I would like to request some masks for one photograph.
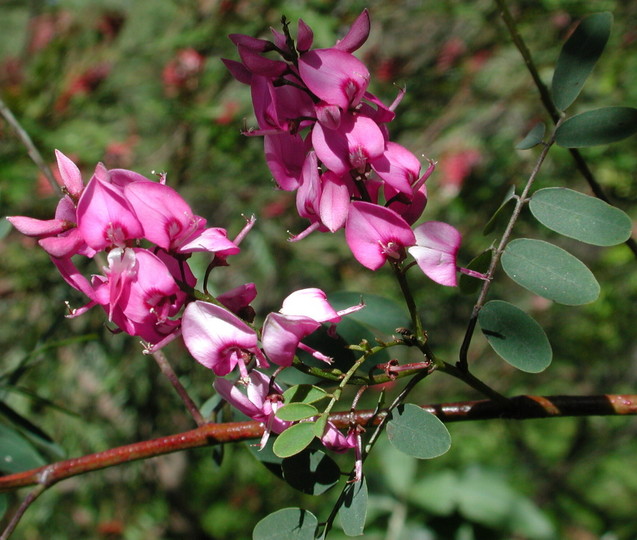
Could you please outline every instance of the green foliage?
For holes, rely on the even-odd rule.
[[[546,126],[542,121],[534,126],[524,138],[515,147],[516,149],[521,150],[529,149],[541,143],[544,137],[546,129]]]
[[[305,403],[288,403],[279,408],[276,412],[277,419],[278,418],[285,421],[291,421],[291,422],[303,420],[317,415],[318,411],[315,406]]]
[[[310,448],[303,451],[295,455],[282,460],[282,469],[283,477],[288,484],[294,488],[304,493],[317,496],[322,494],[335,485],[340,480],[340,469],[334,460],[322,451]]]
[[[523,371],[531,373],[537,373],[542,371],[550,365],[552,358],[552,350],[548,338],[540,325],[523,311],[509,303],[497,300],[493,300],[487,303],[481,310],[478,316],[478,321],[487,340],[496,353],[511,365]]]
[[[311,512],[297,508],[285,508],[269,515],[259,521],[254,529],[252,536],[253,540],[313,540],[318,523],[317,519]]]
[[[503,269],[512,280],[536,294],[559,303],[569,305],[580,305],[592,302],[599,296],[600,287],[590,270],[578,259],[561,248],[544,241],[522,238],[511,241],[506,247],[501,260]]]
[[[44,460],[30,443],[15,431],[0,424],[0,470],[6,474],[18,472],[42,466],[46,464]]]
[[[558,58],[552,81],[552,95],[555,106],[561,110],[566,110],[575,100],[579,94],[585,82],[602,53],[608,40],[613,22],[613,16],[609,11],[588,16],[582,21],[564,45]]]
[[[637,133],[637,109],[629,107],[606,107],[585,112],[569,118],[560,125],[556,132],[556,143],[562,147],[571,148],[589,147],[599,145],[604,145],[619,141]]]
[[[368,500],[368,493],[367,484],[364,477],[357,482],[351,483],[346,486],[344,493],[344,501],[339,511],[339,517],[342,528],[346,535],[351,536],[359,536],[363,534],[367,514]]]
[[[632,221],[629,216],[620,210],[600,200],[566,188],[547,188],[535,192],[530,200],[529,207],[535,218],[548,228],[561,234],[593,245],[602,246],[610,246],[622,243],[630,238],[632,231]]]
[[[312,442],[315,437],[314,428],[314,422],[301,422],[291,426],[281,433],[276,439],[273,446],[274,454],[281,458],[284,458],[296,455],[303,450]]]
[[[441,455],[448,451],[451,446],[451,438],[445,425],[433,414],[413,404],[404,404],[391,413],[391,418],[387,425],[387,436],[392,445],[405,454],[421,459],[430,459]]]

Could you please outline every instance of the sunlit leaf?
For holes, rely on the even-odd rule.
[[[559,303],[569,305],[580,305],[592,302],[598,297],[600,290],[599,285],[590,270],[579,260],[564,250],[547,242],[533,239],[515,239],[508,244],[502,256],[501,261],[503,269],[512,280],[536,294]]]
[[[9,474],[43,466],[46,462],[29,442],[15,431],[5,426],[0,425],[0,471]]]
[[[637,109],[629,107],[605,107],[576,115],[563,122],[556,130],[556,143],[562,147],[571,148],[585,147],[608,144],[627,138],[637,132]]]
[[[601,246],[611,246],[625,242],[631,236],[632,228],[632,220],[625,213],[601,200],[566,188],[546,188],[535,192],[531,199],[529,207],[533,215],[545,226],[563,235],[591,244]]]
[[[275,414],[279,419],[286,421],[297,421],[306,419],[317,415],[318,411],[315,407],[309,404],[301,403],[290,403],[285,405],[284,405],[277,410]]]
[[[515,189],[512,185],[508,190],[501,205],[491,217],[483,229],[483,235],[487,235],[497,229],[501,228],[509,219],[515,205],[516,200],[515,195]]]
[[[365,477],[358,482],[349,484],[345,487],[344,500],[339,512],[340,522],[344,532],[348,536],[359,536],[363,535],[367,513],[368,493]]]
[[[340,469],[334,460],[322,451],[317,449],[307,449],[282,461],[283,477],[292,487],[304,493],[312,495],[319,495],[325,492],[336,484],[340,478]]]
[[[481,329],[487,340],[496,353],[511,365],[525,372],[535,373],[543,371],[552,361],[552,350],[548,339],[541,326],[522,310],[504,301],[495,300],[487,303],[479,312],[478,319]]]
[[[314,422],[302,422],[291,426],[281,433],[276,439],[273,445],[273,451],[275,455],[281,458],[289,457],[298,453],[307,447],[311,443],[315,436],[313,431],[314,426]]]
[[[524,150],[532,148],[542,142],[545,133],[546,127],[544,123],[540,122],[534,126],[524,138],[514,147],[519,150]]]
[[[590,15],[581,22],[563,46],[557,62],[552,81],[552,97],[555,105],[559,110],[564,110],[572,104],[579,94],[585,82],[606,46],[610,34],[613,18],[611,12],[603,12]]]
[[[451,445],[451,437],[446,427],[435,415],[413,404],[405,404],[393,411],[390,420],[387,425],[387,431],[388,439],[394,447],[404,453],[419,459],[430,459],[441,455],[448,451]]]
[[[312,385],[304,384],[302,385],[296,385],[286,390],[283,394],[285,403],[290,403],[295,402],[312,404],[319,401],[327,397],[327,392],[322,388]]]
[[[318,526],[318,520],[311,512],[298,508],[285,508],[272,513],[259,521],[253,531],[252,540],[314,540],[316,530]]]

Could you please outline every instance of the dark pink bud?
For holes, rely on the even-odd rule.
[[[361,47],[368,37],[370,32],[370,21],[368,9],[364,9],[351,26],[348,32],[341,40],[337,41],[335,48],[351,53]]]

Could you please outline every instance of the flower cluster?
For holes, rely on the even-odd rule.
[[[276,411],[283,403],[283,391],[272,378],[255,368],[268,368],[271,362],[282,368],[291,366],[298,349],[306,351],[316,358],[331,364],[332,359],[300,341],[312,333],[324,323],[335,325],[346,315],[362,308],[361,304],[339,311],[334,310],[323,291],[315,288],[295,291],[285,299],[280,310],[269,314],[265,319],[260,338],[257,331],[236,315],[224,307],[203,301],[194,301],[186,307],[182,321],[182,332],[184,341],[192,356],[219,376],[213,386],[222,397],[240,411],[253,419],[263,423],[266,429],[262,441],[262,447],[271,432],[280,433],[293,424],[276,418]],[[355,429],[344,435],[328,422],[321,440],[326,447],[335,451],[344,451],[350,448],[358,448],[358,437]],[[232,382],[221,377],[230,374],[236,367],[240,374],[239,382],[247,388],[245,394]],[[257,293],[252,288],[243,299],[249,303]]]
[[[58,204],[54,219],[42,220],[21,216],[7,218],[23,234],[37,238],[40,245],[49,255],[65,280],[90,299],[82,308],[72,310],[70,316],[78,316],[97,304],[102,306],[111,321],[123,331],[158,346],[173,338],[180,330],[180,313],[188,298],[182,287],[194,287],[196,280],[187,263],[190,253],[203,251],[213,254],[217,264],[225,264],[225,258],[239,252],[238,242],[231,241],[223,228],[207,228],[205,219],[196,215],[176,191],[165,184],[165,175],[158,183],[128,169],[107,169],[100,162],[88,183],[84,185],[79,169],[68,157],[56,150],[58,169],[64,195]],[[102,251],[107,256],[102,274],[85,277],[78,269],[72,257],[79,256],[92,258]],[[143,241],[151,246],[141,248]]]
[[[417,157],[406,148],[390,140],[388,125],[395,117],[395,110],[404,95],[403,90],[389,107],[368,90],[370,74],[364,63],[351,54],[363,45],[370,32],[369,14],[365,9],[353,23],[348,33],[331,48],[312,49],[313,32],[303,21],[299,19],[296,43],[292,38],[285,20],[282,33],[274,30],[272,41],[236,34],[229,36],[237,47],[241,62],[225,59],[224,63],[236,79],[250,86],[258,128],[247,134],[263,136],[266,161],[278,186],[284,190],[295,191],[298,214],[310,221],[309,227],[292,239],[301,239],[313,231],[334,232],[344,228],[346,240],[355,258],[366,267],[375,270],[388,261],[397,263],[405,259],[409,251],[425,274],[442,285],[457,285],[456,255],[461,241],[460,234],[450,225],[434,221],[410,228],[421,217],[427,202],[426,181],[435,168],[431,160],[424,173]]]

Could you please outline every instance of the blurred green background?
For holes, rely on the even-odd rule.
[[[88,180],[97,161],[147,174],[164,171],[198,214],[235,235],[244,223],[241,214],[255,213],[259,220],[228,269],[215,269],[214,286],[218,292],[254,280],[260,293],[254,306],[261,315],[278,308],[283,297],[299,287],[318,286],[327,291],[365,291],[396,298],[398,292],[388,272],[365,272],[350,256],[341,235],[313,235],[298,244],[287,243],[287,230],[298,232],[307,225],[294,214],[294,195],[275,190],[262,155],[262,139],[241,136],[241,128],[254,125],[248,88],[231,79],[219,58],[238,58],[227,33],[267,37],[269,26],[278,28],[282,13],[294,22],[301,16],[315,31],[315,46],[330,47],[365,6],[371,10],[372,36],[357,55],[369,65],[373,91],[389,103],[401,85],[408,91],[390,128],[392,139],[439,164],[428,184],[430,199],[425,218],[452,222],[465,235],[459,261],[464,265],[495,241],[480,231],[511,185],[522,186],[538,151],[515,151],[514,146],[538,120],[549,121],[492,0],[292,1],[157,0],[153,2],[78,0],[39,1],[1,0],[0,11],[0,94],[51,164],[56,147],[75,160]],[[636,421],[629,417],[514,422],[494,421],[450,425],[453,449],[438,460],[417,463],[382,443],[366,466],[371,497],[366,538],[392,540],[563,539],[637,539]],[[4,219],[0,225],[0,423],[28,435],[48,462],[193,428],[178,398],[134,338],[110,334],[98,309],[76,320],[64,319],[66,299],[76,308],[85,301],[67,286],[35,242],[16,233]],[[315,498],[297,493],[261,466],[243,445],[226,448],[222,464],[217,466],[210,448],[182,453],[72,478],[47,491],[28,512],[14,537],[22,539],[248,539],[256,522],[272,510],[301,504],[325,520],[338,489]],[[637,381],[637,277],[634,260],[626,247],[598,249],[556,237],[524,214],[515,233],[555,241],[588,263],[603,287],[599,301],[579,308],[558,306],[527,293],[499,274],[491,294],[524,308],[544,326],[554,348],[553,366],[540,375],[521,374],[493,355],[482,336],[475,337],[469,357],[476,374],[505,394],[634,393]],[[509,6],[547,84],[561,45],[579,16],[610,9],[616,17],[609,45],[572,112],[603,106],[637,104],[637,1],[522,0]],[[57,201],[9,127],[0,120],[0,214],[51,218]],[[444,288],[414,274],[410,277],[436,354],[454,363],[475,297]],[[583,154],[615,204],[635,218],[637,156],[634,137],[614,146],[588,149]],[[179,343],[166,349],[183,383],[200,404],[212,397],[212,374],[191,359]],[[537,187],[566,186],[588,192],[564,149],[554,148],[540,175]],[[411,397],[421,403],[479,398],[459,383],[435,374]],[[29,419],[55,442],[35,437],[23,420]],[[369,391],[367,407],[377,394]],[[10,508],[20,500],[12,494]]]

